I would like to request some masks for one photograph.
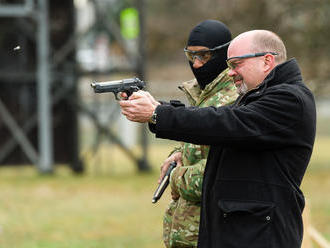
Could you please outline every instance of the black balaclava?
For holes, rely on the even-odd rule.
[[[204,46],[210,48],[210,49],[227,43],[231,40],[231,33],[226,25],[219,21],[215,20],[207,20],[200,23],[194,27],[190,34],[188,39],[187,46]],[[197,69],[193,68],[193,64],[190,60],[189,62],[191,69],[196,78],[198,83],[203,90],[206,85],[212,82],[221,72],[227,68],[226,60],[227,58],[227,52],[228,46],[224,47],[224,48],[217,50],[211,60],[210,60],[201,67]]]

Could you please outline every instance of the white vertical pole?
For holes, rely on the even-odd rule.
[[[52,135],[50,93],[50,81],[49,58],[49,25],[48,4],[48,0],[38,0],[39,5],[38,12],[38,35],[37,39],[38,75],[38,82],[37,89],[38,97],[39,135],[39,152],[40,156],[39,161],[38,168],[41,173],[51,173],[53,170],[53,139]]]

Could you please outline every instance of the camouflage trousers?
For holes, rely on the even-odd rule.
[[[200,212],[200,203],[196,203],[184,200],[181,197],[177,200],[172,200],[169,205],[165,213],[163,223],[163,238],[166,248],[193,248],[197,247],[198,235],[199,230]]]

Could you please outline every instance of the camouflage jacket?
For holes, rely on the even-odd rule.
[[[163,237],[166,247],[197,247],[199,225],[200,207],[203,174],[209,150],[209,146],[200,145],[196,145],[188,143],[182,143],[180,147],[174,149],[171,154],[178,151],[182,152],[182,160],[183,166],[174,169],[171,175],[170,182],[172,192],[180,196],[178,200],[172,200],[167,209],[164,216],[163,227]],[[184,83],[180,88],[184,92],[192,106],[204,107],[213,106],[220,106],[233,103],[237,97],[236,88],[232,80],[228,75],[228,70],[224,70],[212,83],[208,84],[204,90],[201,90],[195,79]]]

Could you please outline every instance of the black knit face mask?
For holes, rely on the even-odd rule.
[[[188,39],[187,46],[204,46],[211,49],[227,43],[231,40],[231,34],[228,28],[222,23],[218,21],[212,20],[207,20],[197,25],[191,32]],[[215,52],[210,60],[201,67],[196,69],[193,67],[193,63],[189,61],[190,66],[192,71],[195,76],[198,83],[203,90],[206,85],[212,82],[221,72],[227,68],[226,62],[228,45],[223,48]]]

